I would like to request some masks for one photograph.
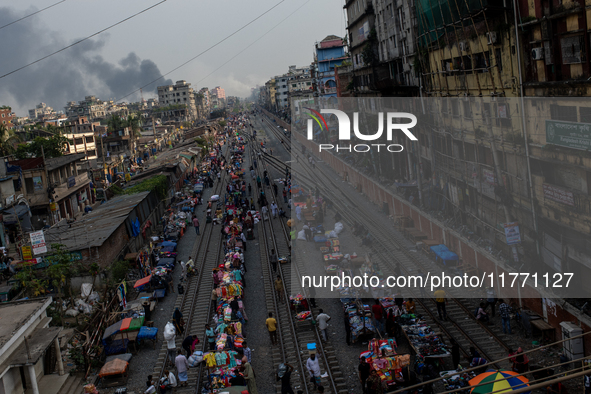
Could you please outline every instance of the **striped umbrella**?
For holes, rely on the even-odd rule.
[[[500,370],[502,371],[493,370],[489,370],[478,375],[468,382],[472,386],[482,384],[481,386],[475,387],[471,390],[471,394],[480,394],[493,393],[497,394],[510,392],[514,390],[526,387],[529,387],[529,380],[523,376],[515,376],[519,374],[512,371]]]

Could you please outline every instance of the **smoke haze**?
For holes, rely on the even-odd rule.
[[[18,116],[28,116],[27,110],[42,102],[46,103],[57,111],[63,110],[68,101],[81,101],[88,95],[94,95],[102,100],[117,99],[162,75],[158,67],[152,60],[139,58],[132,50],[116,64],[107,61],[99,54],[110,38],[106,32],[94,39],[88,40],[25,69],[0,80],[0,105],[10,105]],[[77,40],[68,41],[49,27],[39,23],[39,18],[34,17],[0,30],[0,74],[4,74],[64,47]],[[0,27],[31,12],[17,13],[7,7],[0,7]],[[172,84],[171,79],[161,79],[143,89],[146,95],[155,92],[157,86]],[[138,101],[139,92],[124,99],[124,101]],[[62,20],[55,23],[67,22]]]

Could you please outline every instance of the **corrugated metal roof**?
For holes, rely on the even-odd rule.
[[[49,250],[51,244],[57,243],[65,246],[67,250],[72,251],[101,246],[127,218],[132,210],[147,197],[150,192],[146,192],[136,193],[138,194],[119,196],[103,204],[82,218],[70,224],[62,221],[55,225],[45,232],[45,239]]]

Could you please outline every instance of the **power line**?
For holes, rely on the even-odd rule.
[[[196,59],[209,51],[247,27],[271,11],[286,0],[282,0],[255,18],[232,33],[216,43],[212,45],[192,58],[183,63],[164,74],[152,81],[129,93],[117,99],[116,101],[119,101],[125,98],[154,83]]]
[[[2,26],[0,26],[0,30],[11,25],[30,17],[39,13],[55,6],[68,0],[62,0],[42,9],[30,14],[23,17],[7,24]]]
[[[167,1],[168,0],[162,0],[162,1],[140,11],[116,23],[93,34],[75,42],[59,50],[45,56],[32,62],[22,66],[12,71],[0,76],[0,79],[15,73],[50,57],[74,46],[85,41],[106,31],[131,19],[149,10],[158,6]]]
[[[298,11],[311,1],[309,0],[303,4],[278,23],[265,33],[250,44],[241,51],[229,59],[224,63],[218,67],[209,74],[195,83],[198,84],[209,77],[238,56],[244,52],[253,45],[272,31]]]

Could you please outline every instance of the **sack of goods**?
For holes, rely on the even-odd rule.
[[[287,370],[287,368],[285,364],[281,363],[278,368],[277,373],[277,374],[279,378],[283,378],[284,375]]]
[[[343,229],[343,224],[340,222],[336,222],[335,225],[334,231],[337,235],[341,233]]]
[[[174,340],[176,332],[176,331],[173,324],[170,322],[168,322],[165,326],[163,335],[165,340],[165,341],[169,341]]]
[[[195,367],[200,363],[203,361],[203,352],[201,351],[196,351],[189,357],[188,362],[190,367]]]

